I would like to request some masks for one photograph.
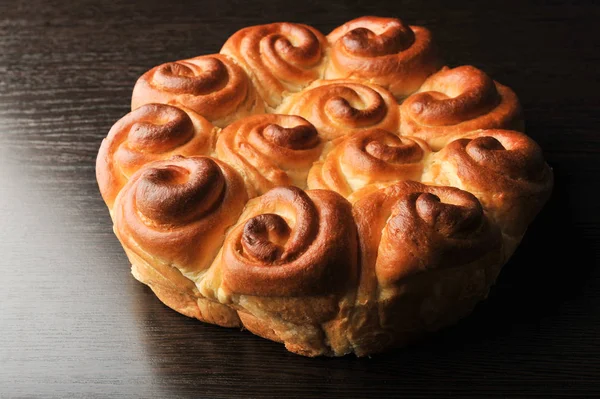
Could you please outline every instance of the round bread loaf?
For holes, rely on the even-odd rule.
[[[336,28],[327,37],[307,24],[275,23],[241,29],[227,40],[220,53],[162,64],[141,75],[133,89],[132,111],[116,123],[101,144],[96,163],[97,182],[114,223],[114,230],[131,263],[134,277],[150,287],[163,303],[184,315],[222,326],[244,328],[257,335],[284,344],[288,350],[306,356],[355,354],[363,356],[406,344],[466,317],[488,292],[552,190],[553,176],[538,145],[523,133],[522,111],[515,93],[473,66],[441,67],[431,32],[393,18],[361,17]]]

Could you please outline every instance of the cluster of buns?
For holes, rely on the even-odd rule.
[[[484,297],[551,192],[553,178],[538,145],[522,133],[523,123],[519,101],[513,92],[473,66],[442,67],[429,30],[390,18],[362,17],[340,26],[326,36],[308,25],[279,23],[243,28],[228,39],[220,52],[156,66],[139,78],[133,91],[132,111],[114,125],[100,147],[96,168],[99,186],[114,223],[114,230],[131,261],[134,278],[149,286],[166,305],[185,315],[222,326],[243,327],[260,336],[283,343],[289,351],[308,356],[354,354],[362,356],[403,344],[461,319]]]

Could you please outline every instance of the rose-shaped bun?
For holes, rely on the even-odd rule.
[[[226,229],[235,223],[247,200],[246,190],[242,179],[233,169],[221,161],[208,157],[194,157],[188,158],[177,156],[169,160],[152,163],[135,173],[119,194],[114,205],[115,231],[131,262],[134,276],[151,287],[165,304],[182,313],[201,320],[223,325],[238,325],[239,321],[235,312],[221,305],[212,303],[201,297],[194,283],[200,278],[213,261],[223,241]]]
[[[132,110],[148,103],[160,103],[179,104],[191,109],[203,116],[217,126],[223,127],[235,120],[251,114],[264,112],[264,104],[257,94],[255,89],[243,69],[226,56],[219,54],[212,54],[163,64],[153,68],[141,76],[136,83],[132,96]]]
[[[269,24],[248,27],[238,31],[230,37],[221,49],[221,53],[226,54],[234,59],[243,66],[251,77],[261,96],[268,105],[273,108],[280,104],[285,94],[299,91],[322,75],[324,49],[327,43],[326,38],[317,30],[307,25],[291,23],[274,23]]]
[[[219,158],[237,169],[244,178],[252,193],[260,195],[276,186],[293,185],[305,188],[307,174],[314,161],[319,158],[323,144],[314,126],[301,117],[290,115],[262,114],[245,118],[230,125],[220,133],[216,146],[216,151]]]
[[[526,135],[515,131],[499,130],[480,130],[468,134],[466,138],[454,141],[433,156],[431,168],[424,179],[439,184],[449,184],[473,193],[481,202],[485,208],[501,227],[504,233],[513,236],[520,237],[549,197],[553,183],[552,171],[544,161],[543,154],[538,145]]]
[[[452,187],[432,186],[404,181],[370,193],[354,204],[353,210],[359,233],[361,261],[361,278],[356,310],[352,319],[350,337],[358,354],[382,350],[389,345],[404,343],[424,331],[436,329],[455,321],[469,312],[478,301],[485,297],[503,262],[502,241],[499,229],[489,221],[477,199],[471,194]]]
[[[315,126],[323,138],[330,140],[359,131],[374,128],[380,128],[395,132],[399,130],[400,117],[398,104],[391,93],[379,86],[350,80],[321,80],[314,83],[303,91],[287,98],[278,110],[279,113],[286,114],[299,115],[305,118]]]
[[[188,109],[162,104],[147,104],[131,112],[115,123],[102,143],[97,157],[96,168],[97,179],[102,196],[110,209],[118,193],[132,175],[145,164],[155,161],[170,158],[174,155],[204,155],[210,152],[214,143],[215,127],[195,112]]]
[[[334,190],[346,198],[355,191],[371,183],[390,182],[401,180],[420,180],[423,169],[423,160],[429,153],[429,149],[426,143],[420,139],[405,137],[401,137],[382,129],[372,129],[345,137],[331,149],[323,160],[314,164],[309,173],[308,180],[308,187],[312,189],[318,188]]]
[[[430,31],[423,27],[406,25],[399,19],[367,16],[352,20],[333,30],[327,37],[331,46],[329,63],[325,73],[325,79],[346,78],[364,80],[383,86],[389,90],[398,98],[402,98],[416,91],[427,77],[439,69],[441,65],[437,58]]]
[[[274,188],[262,196],[249,201],[237,224],[229,231],[222,249],[203,284],[201,290],[225,303],[231,301],[240,309],[239,315],[246,328],[258,335],[285,343],[288,350],[310,355],[349,352],[345,339],[329,332],[339,315],[352,304],[354,285],[357,279],[357,254],[356,229],[350,205],[346,200],[334,192],[323,190],[304,191],[294,186]]]
[[[437,150],[453,139],[460,138],[466,133],[479,129],[497,128],[523,130],[523,124],[520,104],[516,95],[511,89],[496,82],[482,71],[472,66],[462,66],[451,69],[446,66],[440,71],[428,78],[419,90],[404,101],[401,106],[401,116],[402,120],[401,131],[403,135],[415,136],[426,140],[433,149]]]

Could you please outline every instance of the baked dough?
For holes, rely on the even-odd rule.
[[[114,223],[114,230],[130,260],[134,277],[149,286],[163,303],[184,315],[222,326],[244,328],[257,335],[284,344],[289,351],[308,356],[368,355],[411,342],[465,317],[484,298],[552,191],[553,177],[538,145],[523,133],[522,111],[515,93],[473,66],[441,67],[430,31],[392,18],[362,17],[340,26],[326,36],[307,24],[275,23],[241,29],[227,40],[220,53],[159,65],[139,78],[132,94],[132,111],[116,123],[101,144],[96,166],[98,184]]]

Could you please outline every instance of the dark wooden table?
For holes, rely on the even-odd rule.
[[[600,396],[600,274],[598,270],[600,223],[597,198],[600,193],[600,45],[600,6],[582,2],[460,1],[447,2],[395,1],[263,1],[252,5],[241,0],[175,2],[154,0],[113,2],[32,0],[1,0],[0,13],[0,397],[159,397],[333,397],[494,397]],[[162,305],[147,288],[131,278],[126,257],[113,234],[109,216],[96,187],[94,162],[98,146],[113,122],[128,111],[131,89],[139,74],[162,62],[218,51],[225,39],[242,26],[280,20],[306,22],[326,32],[347,20],[365,14],[396,16],[433,29],[448,65],[474,64],[517,91],[525,108],[528,134],[540,143],[557,175],[553,199],[531,227],[518,252],[505,268],[489,300],[480,305],[473,316],[422,344],[370,358],[308,359],[287,353],[282,346],[243,332],[214,327],[183,317]]]

